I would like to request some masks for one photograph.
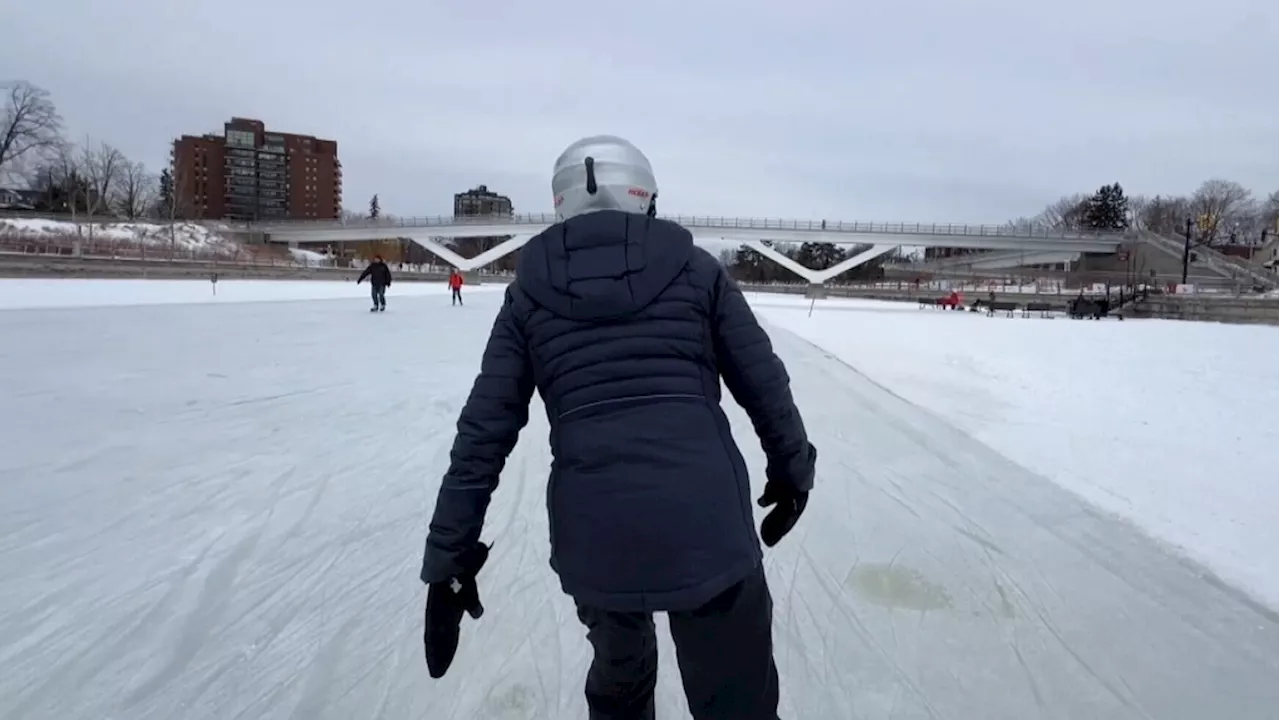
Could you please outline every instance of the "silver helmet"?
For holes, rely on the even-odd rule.
[[[652,215],[656,213],[657,186],[651,166],[644,154],[627,140],[614,136],[600,135],[581,139],[568,146],[556,160],[552,182],[556,219],[562,221],[585,213],[602,210],[620,210],[626,212]]]

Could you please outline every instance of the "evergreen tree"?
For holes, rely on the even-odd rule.
[[[1129,202],[1120,184],[1116,183],[1108,186],[1103,186],[1092,196],[1087,201],[1083,226],[1090,229],[1101,230],[1123,230],[1129,228]]]
[[[766,260],[755,251],[744,245],[735,250],[732,268],[733,274],[739,280],[751,282],[762,282],[764,274]]]
[[[380,215],[380,207],[378,195],[376,194],[371,197],[369,208],[369,219],[377,219]]]
[[[795,255],[794,259],[802,265],[815,270],[825,270],[847,258],[846,252],[833,243],[825,242],[804,242],[799,248]]]
[[[158,192],[158,213],[162,216],[168,216],[174,205],[174,185],[172,173],[170,169],[164,168],[160,174],[158,183],[159,187]]]

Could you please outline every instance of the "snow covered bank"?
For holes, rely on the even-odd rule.
[[[137,222],[123,223],[75,223],[67,221],[44,219],[0,219],[0,235],[53,240],[65,237],[75,237],[96,243],[137,244],[168,247],[171,243],[181,250],[234,250],[236,244],[222,237],[216,227],[179,221],[171,227],[166,223]]]
[[[289,255],[297,262],[308,267],[333,267],[335,264],[333,258],[323,253],[297,248],[288,248]]]
[[[792,331],[834,355],[907,400],[929,410],[1018,463],[1076,492],[1098,507],[1126,517],[1151,534],[1179,548],[1273,608],[1277,606],[1280,580],[1277,528],[1280,494],[1278,458],[1280,332],[1274,327],[1164,321],[1082,321],[987,317],[982,314],[920,310],[911,304],[833,300],[818,302],[811,318],[804,299],[760,294],[750,296],[757,314],[772,325]]]
[[[227,303],[302,300],[349,299],[358,304],[369,300],[368,284],[335,281],[290,281],[224,280],[216,283],[216,295],[212,283],[206,280],[0,279],[0,309],[114,306],[201,303]],[[398,282],[390,288],[388,296],[392,310],[397,296],[449,295],[444,283]],[[506,288],[504,284],[487,284],[465,287],[463,295],[479,292],[500,292]]]

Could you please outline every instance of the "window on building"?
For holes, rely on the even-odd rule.
[[[255,138],[254,133],[250,131],[231,129],[225,130],[225,142],[231,146],[252,148],[255,144]]]

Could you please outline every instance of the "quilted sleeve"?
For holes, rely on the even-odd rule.
[[[735,281],[720,267],[715,281],[713,326],[715,350],[718,368],[726,386],[735,400],[747,413],[759,438],[768,463],[766,473],[770,481],[786,483],[803,493],[812,489],[816,454],[808,440],[806,430],[790,389],[790,378],[782,361],[774,352],[769,337],[760,325]]]
[[[426,583],[443,581],[461,573],[458,558],[478,542],[487,509],[505,463],[528,419],[528,406],[535,387],[527,344],[514,316],[511,293],[509,289],[506,299],[496,318],[482,358],[480,370],[457,423],[457,433],[451,450],[450,464],[440,488],[426,543],[421,578]]]

